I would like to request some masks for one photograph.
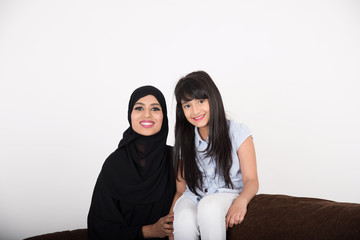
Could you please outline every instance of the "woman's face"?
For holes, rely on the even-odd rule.
[[[194,99],[190,101],[182,101],[182,107],[184,114],[186,118],[190,123],[196,127],[200,128],[207,127],[210,119],[210,107],[208,99]]]
[[[161,106],[157,99],[152,95],[148,95],[141,98],[135,103],[131,113],[131,117],[132,127],[135,132],[141,135],[146,136],[150,136],[155,134],[159,132],[162,126],[163,118],[163,114]]]

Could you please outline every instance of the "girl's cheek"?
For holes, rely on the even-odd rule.
[[[191,123],[190,119],[185,115],[186,119],[189,123]]]

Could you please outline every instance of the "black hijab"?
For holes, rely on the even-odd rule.
[[[89,240],[138,239],[143,239],[142,232],[142,226],[152,224],[168,214],[170,209],[175,191],[175,179],[172,161],[172,147],[166,145],[166,141],[168,133],[168,124],[166,104],[163,94],[156,88],[152,86],[144,86],[135,90],[132,94],[129,102],[128,111],[128,119],[131,126],[123,133],[123,137],[119,144],[117,149],[107,158],[103,166],[96,183],[93,194],[88,216],[88,232]],[[163,114],[162,126],[159,132],[151,136],[143,136],[135,132],[131,125],[131,113],[135,104],[139,99],[152,94],[160,103]]]
[[[135,90],[131,96],[128,107],[128,120],[131,126],[123,133],[123,137],[120,142],[117,150],[109,156],[102,169],[102,175],[106,184],[109,188],[115,198],[124,202],[139,204],[146,204],[158,201],[166,189],[168,177],[167,170],[165,167],[167,152],[166,142],[168,133],[168,123],[166,103],[163,94],[156,88],[152,86],[144,86]],[[134,105],[139,99],[152,94],[160,103],[163,115],[163,119],[162,126],[159,132],[150,136],[144,136],[139,134],[134,131],[131,125],[131,115]]]

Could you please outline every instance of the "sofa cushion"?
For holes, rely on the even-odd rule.
[[[76,229],[78,230],[56,232],[32,237],[24,239],[25,240],[88,240],[87,229]]]
[[[282,195],[259,194],[255,196],[248,206],[247,213],[243,222],[239,225],[237,225],[227,231],[227,240],[259,240],[274,239],[279,240],[316,239],[333,240],[360,239],[360,204],[336,202],[322,199],[297,197]],[[77,230],[57,232],[33,237],[24,240],[87,240],[87,229],[77,229]]]
[[[228,239],[237,240],[278,239],[276,240],[285,239],[342,239],[360,239],[360,204],[350,203],[343,203],[320,199],[313,198],[295,197],[283,195],[274,195],[260,194],[255,196],[248,206],[247,213],[244,220],[241,224],[235,226],[228,231]]]

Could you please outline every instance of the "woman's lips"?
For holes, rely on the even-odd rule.
[[[142,127],[147,128],[151,128],[154,124],[154,122],[152,121],[141,121],[140,124]]]

